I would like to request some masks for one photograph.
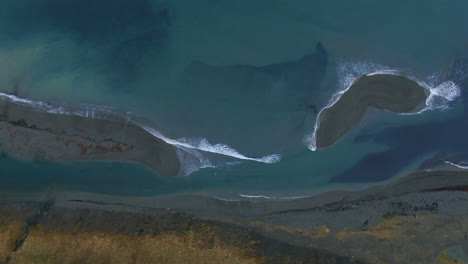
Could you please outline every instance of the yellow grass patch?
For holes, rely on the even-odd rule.
[[[294,235],[298,235],[305,236],[312,238],[321,238],[325,237],[330,233],[330,229],[325,225],[315,228],[293,228],[285,226],[279,225],[270,225],[263,223],[265,222],[257,221],[253,221],[249,223],[249,225],[254,226],[263,230],[264,231],[282,231],[294,234]]]
[[[463,264],[463,263],[456,260],[447,255],[443,250],[438,256],[437,259],[438,261],[443,263],[446,264]]]
[[[263,261],[245,255],[242,249],[231,246],[227,246],[216,240],[212,246],[204,247],[202,242],[191,231],[186,235],[182,236],[171,234],[133,236],[118,234],[94,233],[80,233],[74,234],[54,232],[45,232],[36,227],[31,233],[21,249],[14,254],[10,263],[35,264],[75,264],[105,264],[109,263],[118,264],[130,263],[185,264],[199,263],[204,264],[238,264],[242,263],[251,264],[263,263]]]
[[[10,255],[14,248],[16,239],[22,234],[22,221],[18,220],[13,221],[3,222],[0,226],[0,261],[4,262],[9,255]]]

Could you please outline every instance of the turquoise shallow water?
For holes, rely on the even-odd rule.
[[[332,2],[290,1],[158,1],[154,0],[78,1],[57,1],[7,0],[2,3],[0,14],[0,92],[13,92],[22,97],[47,101],[108,105],[147,118],[167,137],[197,142],[203,137],[211,143],[225,143],[247,157],[260,157],[279,153],[283,158],[279,163],[269,164],[241,160],[223,156],[214,159],[238,164],[201,169],[181,179],[165,179],[138,165],[111,163],[66,163],[24,162],[4,157],[0,162],[1,188],[35,189],[53,186],[76,190],[128,194],[153,194],[190,191],[225,191],[258,193],[303,193],[336,184],[382,181],[403,172],[430,153],[464,153],[465,113],[461,97],[451,103],[451,109],[429,111],[420,115],[402,116],[389,113],[372,113],[359,128],[350,133],[330,149],[311,152],[303,140],[312,133],[317,114],[347,79],[381,69],[398,69],[434,86],[451,79],[444,75],[453,58],[466,56],[468,39],[467,1],[394,1],[385,4],[369,0]],[[437,82],[433,80],[434,75],[442,75]]]

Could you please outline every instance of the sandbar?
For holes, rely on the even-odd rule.
[[[318,127],[315,133],[316,147],[320,148],[324,148],[333,144],[346,133],[357,126],[364,116],[369,106],[377,109],[388,110],[397,113],[407,113],[418,112],[424,108],[427,96],[425,88],[420,85],[415,81],[403,76],[390,74],[377,74],[373,75],[365,75],[356,80],[334,105],[323,110],[318,117]]]

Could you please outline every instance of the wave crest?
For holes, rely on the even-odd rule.
[[[281,155],[277,154],[270,155],[259,158],[248,157],[240,153],[230,146],[223,144],[211,144],[206,138],[188,138],[172,139],[165,136],[154,128],[132,117],[134,115],[130,112],[124,113],[116,111],[116,109],[111,107],[88,104],[81,104],[76,106],[68,105],[62,105],[27,99],[13,95],[0,92],[0,99],[8,101],[37,110],[43,111],[54,114],[73,115],[94,119],[111,120],[115,120],[129,122],[141,128],[155,137],[175,147],[177,155],[181,165],[181,169],[179,175],[184,176],[188,175],[202,168],[213,167],[217,167],[202,153],[204,152],[231,157],[236,159],[252,161],[264,163],[275,163],[281,160]]]
[[[444,163],[454,166],[461,169],[468,170],[468,162],[461,162],[457,163],[448,161],[444,161]]]

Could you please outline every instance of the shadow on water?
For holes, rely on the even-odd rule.
[[[286,61],[268,65],[258,66],[243,64],[222,66],[212,65],[199,61],[194,61],[187,66],[181,75],[180,82],[174,96],[178,107],[167,118],[171,119],[164,123],[174,123],[172,131],[189,131],[193,135],[209,138],[212,142],[223,142],[243,152],[259,155],[263,153],[274,153],[290,148],[302,148],[302,138],[306,132],[311,130],[311,124],[317,113],[318,105],[323,104],[317,94],[324,93],[323,83],[329,63],[329,56],[322,43],[312,46],[311,52],[295,60]],[[255,144],[251,141],[255,138]]]
[[[0,22],[8,27],[0,27],[1,34],[5,37],[2,44],[13,42],[30,37],[44,37],[55,36],[49,39],[48,43],[68,39],[82,46],[79,56],[73,65],[67,65],[67,67],[95,67],[96,60],[101,62],[97,70],[101,75],[105,75],[115,89],[122,89],[126,87],[118,83],[134,80],[141,69],[143,59],[150,51],[163,48],[166,43],[170,33],[170,15],[168,9],[163,6],[157,7],[149,0],[116,0],[111,2],[87,0],[75,1],[47,0],[42,1],[26,0],[6,0],[2,5],[7,6],[6,12],[0,14]],[[47,60],[46,65],[55,64],[52,68],[58,71],[63,67],[59,61]],[[76,47],[72,46],[65,56],[71,57]],[[54,50],[50,56],[60,56],[61,51]],[[97,53],[89,51],[94,49]]]
[[[328,60],[327,52],[322,44],[318,42],[314,53],[308,54],[297,60],[284,62],[263,66],[242,65],[214,66],[198,61],[192,63],[188,66],[183,75],[183,91],[187,94],[191,94],[191,98],[200,96],[205,98],[208,94],[211,100],[221,101],[246,106],[281,111],[298,111],[314,105],[314,94],[319,88],[324,78]]]

